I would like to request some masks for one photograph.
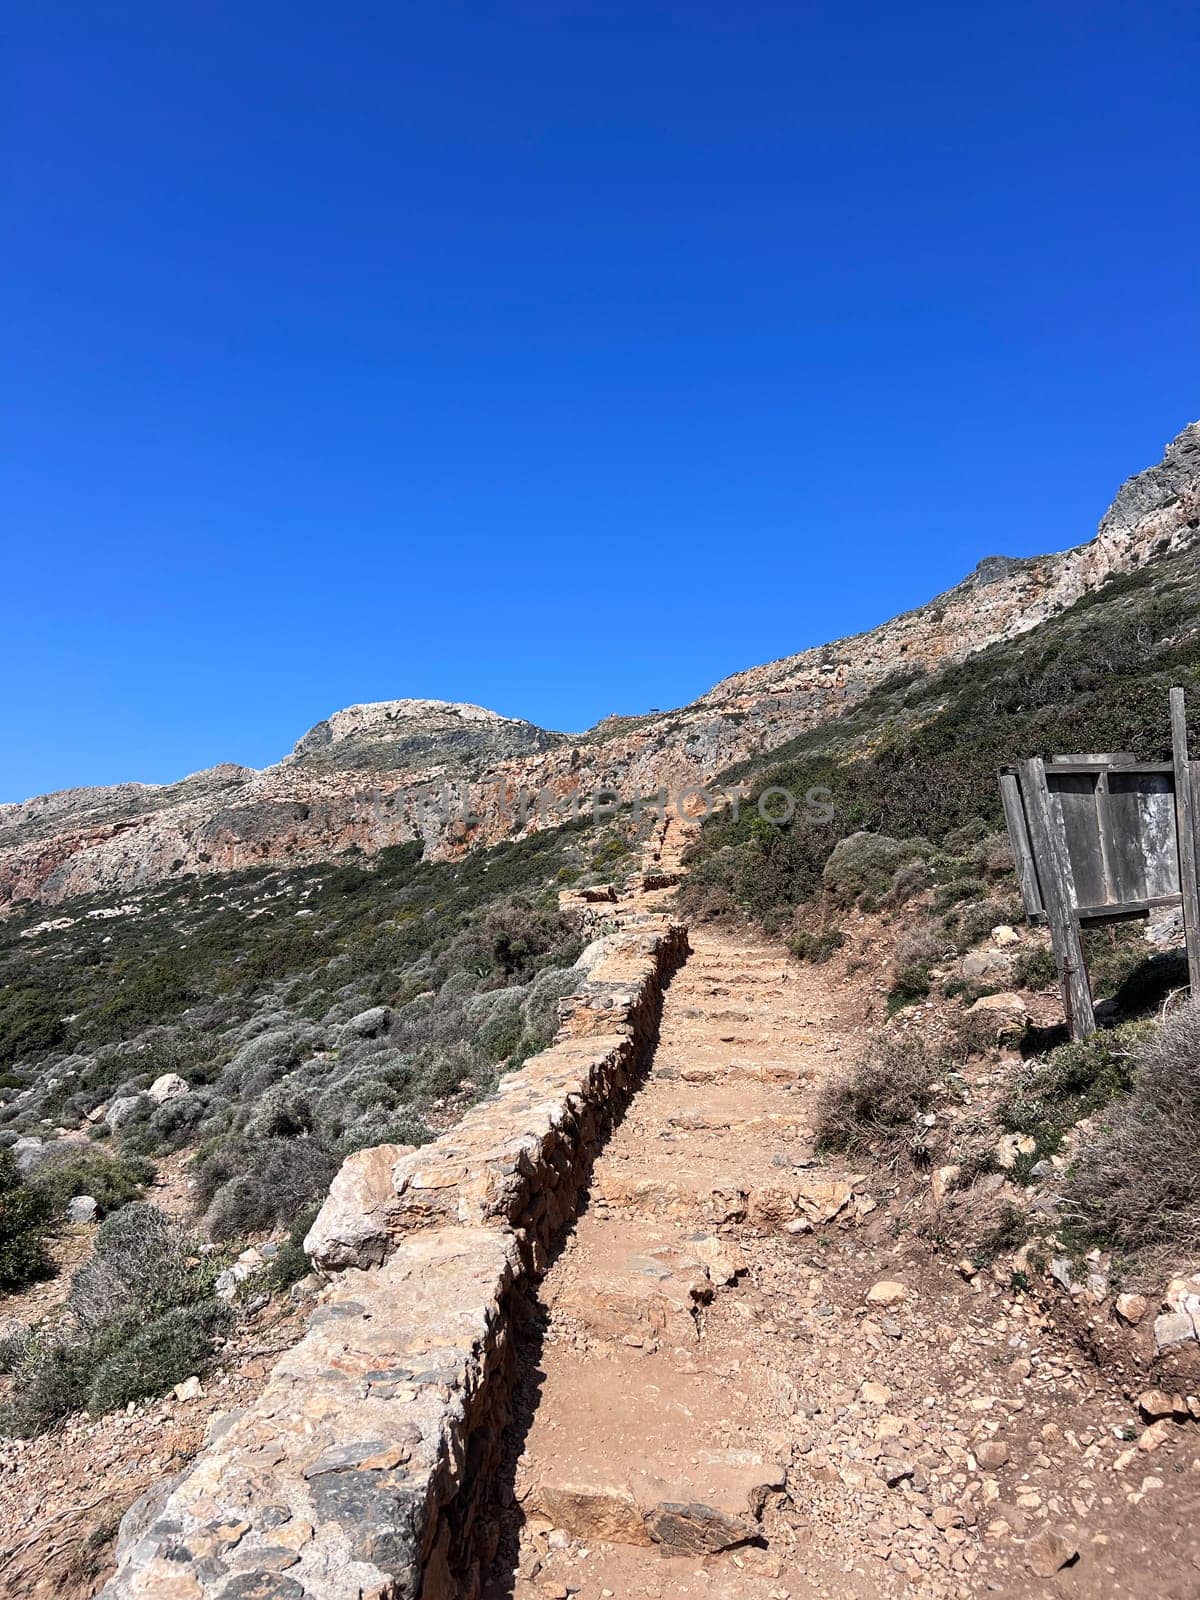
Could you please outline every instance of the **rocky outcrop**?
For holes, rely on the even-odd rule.
[[[384,1146],[349,1158],[306,1244],[332,1279],[303,1339],[281,1359],[256,1405],[219,1420],[198,1460],[149,1507],[141,1504],[119,1547],[119,1570],[103,1592],[111,1600],[361,1600],[474,1600],[495,1539],[486,1501],[496,1481],[514,1374],[512,1319],[524,1286],[542,1270],[557,1236],[576,1213],[595,1152],[650,1058],[661,1012],[663,985],[687,952],[684,929],[650,916],[585,951],[579,989],[563,1005],[563,1026],[552,1048],[527,1062],[449,1133],[420,1151]]]
[[[134,889],[178,876],[326,859],[354,845],[368,853],[417,838],[431,857],[449,857],[562,817],[572,798],[610,784],[627,797],[681,791],[841,713],[897,671],[927,671],[1024,632],[1107,581],[1194,541],[1200,528],[1200,424],[1193,424],[1168,446],[1162,463],[1124,484],[1092,541],[1059,554],[1027,559],[987,557],[966,580],[928,604],[861,635],[735,674],[680,711],[605,721],[581,736],[556,733],[473,706],[412,699],[349,707],[309,731],[285,760],[260,772],[226,765],[166,787],[135,784],[60,793],[0,808],[0,909],[24,898],[56,903],[80,894]],[[545,795],[545,808],[525,821],[520,814],[520,794]]]

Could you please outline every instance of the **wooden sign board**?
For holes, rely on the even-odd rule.
[[[1152,910],[1177,906],[1182,909],[1192,994],[1200,994],[1200,903],[1197,898],[1197,861],[1200,856],[1200,766],[1193,767],[1187,752],[1183,691],[1175,688],[1170,695],[1174,761],[1167,763],[1139,763],[1125,753],[1059,756],[1047,762],[1036,757],[1000,774],[1000,789],[1026,913],[1031,920],[1048,924],[1061,977],[1066,1015],[1074,1038],[1095,1031],[1094,1011],[1082,951],[1080,927],[1148,916]]]

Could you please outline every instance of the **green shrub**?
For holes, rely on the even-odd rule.
[[[52,1219],[51,1203],[44,1193],[24,1182],[10,1151],[0,1148],[0,1294],[13,1292],[38,1279],[52,1275],[54,1268],[45,1241]]]
[[[786,941],[789,952],[798,960],[814,964],[824,964],[846,944],[845,935],[837,928],[826,928],[818,931],[802,929],[792,934]]]
[[[1010,1203],[1005,1203],[996,1222],[982,1234],[971,1252],[976,1267],[984,1267],[996,1259],[999,1255],[1014,1252],[1030,1239],[1030,1225],[1027,1213]]]
[[[212,1354],[218,1337],[228,1330],[231,1318],[228,1307],[212,1299],[195,1304],[178,1307],[150,1322],[98,1361],[89,1378],[85,1407],[91,1415],[98,1415],[145,1397],[162,1395],[176,1384],[201,1370]]]
[[[267,1231],[282,1222],[290,1222],[298,1213],[325,1195],[339,1164],[338,1157],[314,1138],[268,1138],[251,1142],[231,1139],[216,1156],[210,1156],[199,1166],[198,1191],[203,1196],[211,1183],[215,1162],[225,1175],[214,1192],[207,1217],[209,1231],[215,1240],[227,1240],[255,1231]]]
[[[925,920],[904,931],[897,939],[894,950],[894,961],[897,968],[914,967],[929,968],[945,960],[954,953],[954,940],[945,927],[936,921]]]
[[[1039,944],[1023,948],[1013,963],[1012,981],[1015,989],[1030,991],[1041,991],[1058,982],[1058,967],[1052,952],[1046,945]]]
[[[946,1064],[919,1041],[886,1033],[876,1035],[853,1064],[830,1074],[818,1090],[816,1100],[816,1137],[819,1149],[849,1151],[863,1145],[880,1147],[893,1153],[906,1148],[917,1159],[924,1147],[924,1130],[919,1119],[931,1109],[946,1079]]]
[[[1189,1254],[1200,1248],[1200,1001],[1191,1001],[1157,1028],[1130,1026],[1119,1031],[1132,1043],[1133,1063],[1122,1062],[1121,1080],[1131,1085],[1129,1095],[1113,1107],[1079,1153],[1066,1190],[1086,1229],[1099,1239],[1128,1250],[1162,1245]]]
[[[1099,1031],[1086,1040],[1069,1042],[1051,1051],[1045,1058],[1025,1066],[999,1108],[998,1117],[1006,1131],[1028,1135],[1037,1141],[1034,1153],[1019,1160],[1013,1171],[1014,1181],[1024,1181],[1031,1165],[1060,1148],[1065,1133],[1078,1122],[1100,1111],[1131,1090],[1135,1060],[1146,1033],[1145,1025],[1129,1025],[1116,1029]]]
[[[931,853],[927,841],[919,839],[900,840],[884,834],[858,832],[838,841],[829,856],[822,873],[823,886],[835,903],[847,907],[868,894],[879,902],[891,892],[895,875],[901,867],[915,860],[926,858]]]
[[[64,1145],[60,1148],[53,1146],[32,1180],[33,1185],[46,1195],[55,1216],[61,1216],[66,1210],[69,1200],[79,1195],[90,1195],[95,1199],[102,1214],[109,1214],[141,1196],[144,1186],[153,1178],[154,1168],[146,1160],[123,1154],[114,1154],[93,1146]]]
[[[954,949],[961,955],[989,936],[993,928],[1004,920],[999,906],[989,898],[956,903],[953,908],[945,913],[942,924],[952,936]]]
[[[211,1295],[217,1269],[212,1256],[200,1253],[200,1242],[186,1226],[150,1204],[134,1201],[109,1217],[98,1230],[92,1256],[74,1275],[67,1305],[74,1321],[88,1339],[97,1340],[126,1325],[131,1317],[138,1325],[176,1307],[196,1303]]]
[[[7,1401],[0,1409],[0,1434],[21,1438],[35,1437],[82,1408],[85,1402],[96,1353],[85,1343],[52,1337],[27,1341],[23,1353],[14,1368],[11,1388]]]
[[[26,985],[21,987],[0,988],[0,1065],[46,1054],[65,1038],[66,1028],[61,1016],[62,1007],[48,991],[40,987]]]
[[[910,965],[899,970],[893,977],[887,996],[887,1006],[889,1014],[926,997],[930,992],[932,980],[929,968],[922,965]]]
[[[264,1275],[264,1282],[271,1292],[280,1293],[285,1291],[310,1273],[312,1269],[310,1260],[303,1247],[304,1240],[316,1219],[321,1207],[314,1205],[302,1212],[292,1224],[288,1236],[271,1261]]]
[[[199,1241],[183,1226],[152,1206],[133,1201],[109,1217],[98,1230],[91,1259],[74,1274],[61,1325],[55,1330],[23,1338],[16,1349],[10,1398],[0,1417],[0,1430],[26,1438],[41,1432],[86,1405],[93,1412],[149,1394],[159,1394],[197,1369],[227,1324],[228,1311],[212,1295],[217,1266],[212,1255],[201,1255]]]

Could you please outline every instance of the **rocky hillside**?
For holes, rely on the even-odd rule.
[[[861,635],[735,674],[684,709],[632,718],[610,718],[580,736],[556,733],[473,706],[412,699],[351,707],[320,723],[301,738],[290,756],[261,772],[225,764],[165,787],[137,784],[67,791],[0,808],[0,908],[28,899],[54,904],[78,895],[138,888],[192,874],[325,861],[354,845],[369,854],[420,837],[429,858],[453,858],[474,845],[493,843],[519,831],[518,794],[547,791],[565,806],[573,796],[612,783],[626,797],[685,787],[776,749],[853,706],[897,673],[929,672],[1033,629],[1109,581],[1192,544],[1200,527],[1200,423],[1195,423],[1168,445],[1163,461],[1124,484],[1091,541],[1058,554],[1022,560],[988,557],[963,582],[926,605]]]

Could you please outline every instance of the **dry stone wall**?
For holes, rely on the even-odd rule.
[[[346,1162],[306,1244],[330,1280],[304,1338],[280,1360],[257,1404],[218,1419],[202,1452],[183,1476],[133,1507],[121,1529],[117,1572],[102,1593],[110,1600],[472,1600],[494,1550],[488,1495],[496,1479],[513,1380],[512,1327],[524,1286],[541,1273],[557,1238],[576,1214],[595,1154],[645,1068],[655,1043],[665,982],[687,955],[686,931],[665,918],[645,917],[599,940],[581,957],[581,986],[562,1003],[562,1025],[554,1045],[511,1075],[449,1133],[421,1150],[381,1145]]]

